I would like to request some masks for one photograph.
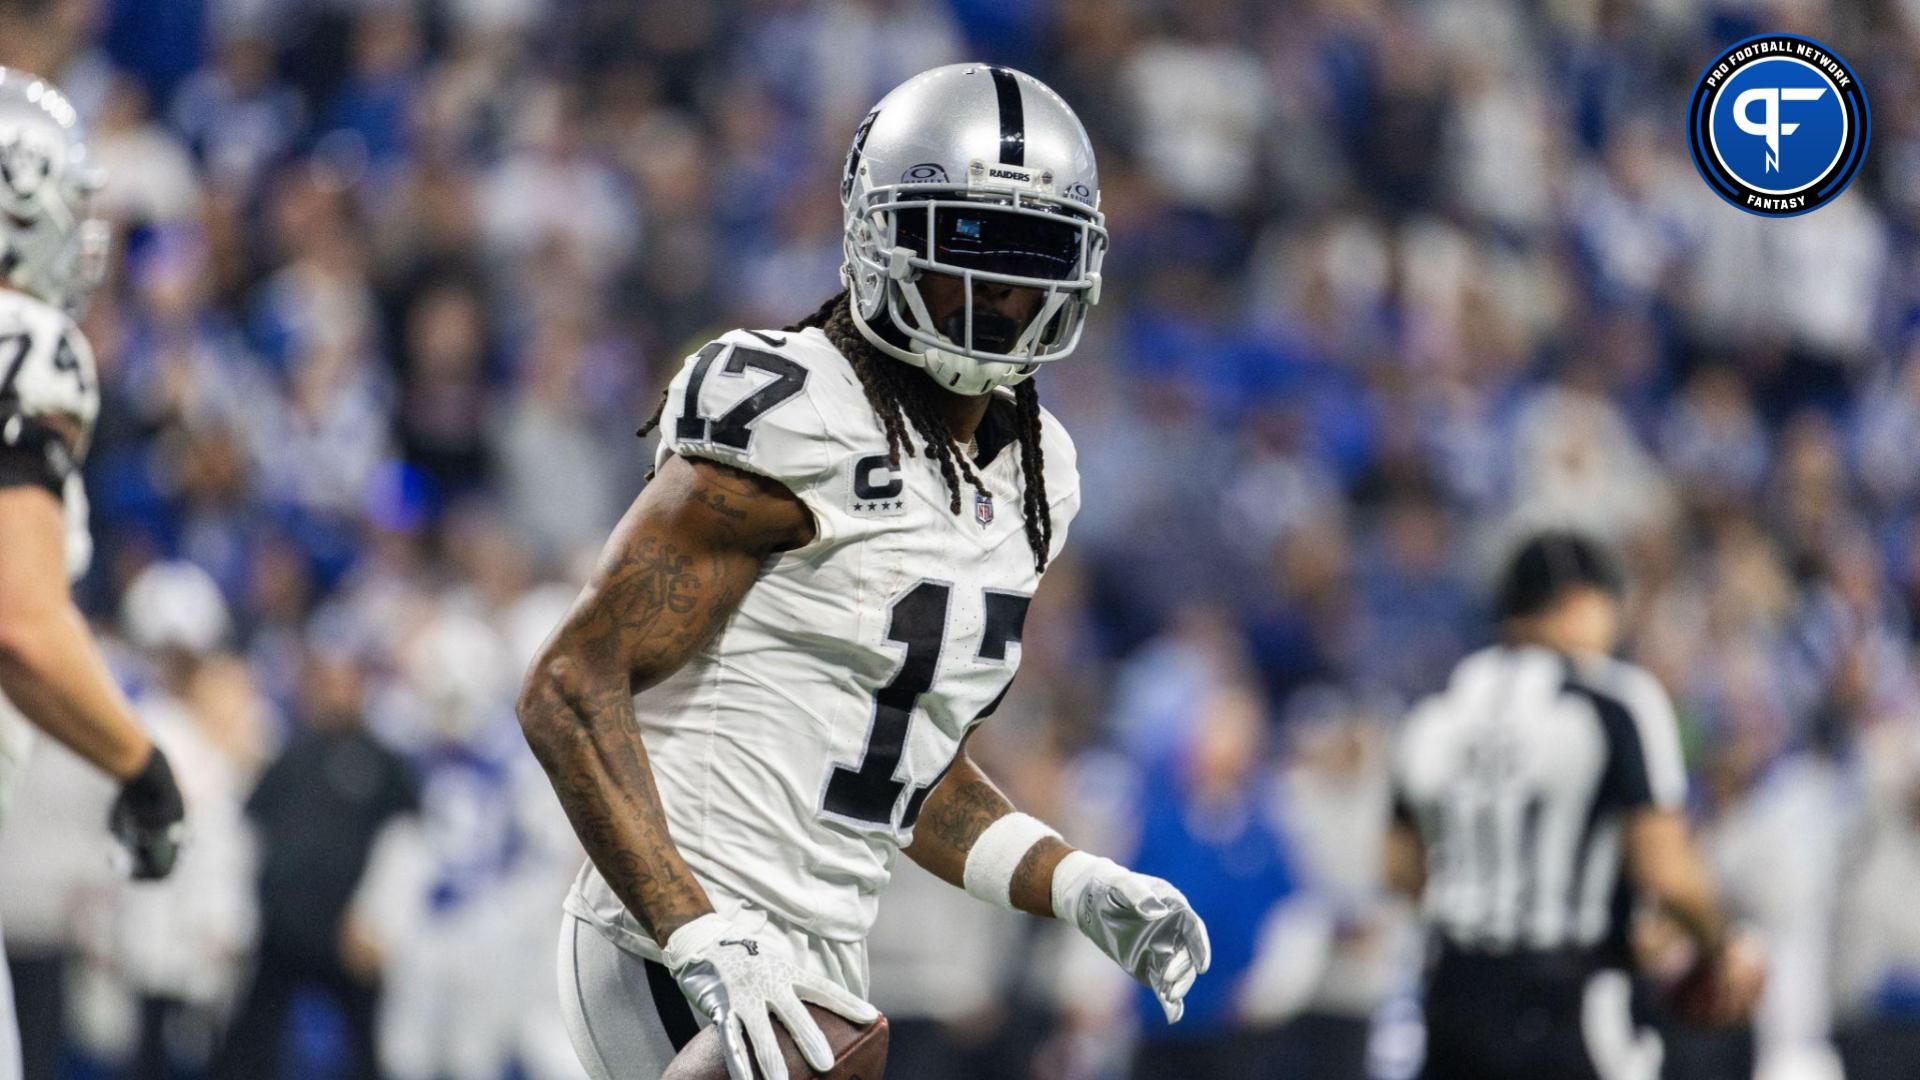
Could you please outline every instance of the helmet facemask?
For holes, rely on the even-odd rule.
[[[845,245],[854,317],[865,338],[888,354],[928,371],[944,387],[960,393],[981,393],[1025,380],[1042,364],[1068,355],[1078,343],[1087,310],[1098,298],[1107,235],[1098,211],[1015,188],[957,189],[949,185],[908,183],[868,189],[850,209]],[[975,305],[975,286],[981,282],[1037,290],[1042,299],[1036,312],[1025,325]],[[959,280],[963,308],[936,320],[919,285],[923,274],[942,273]]]

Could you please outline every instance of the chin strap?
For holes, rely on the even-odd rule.
[[[896,291],[889,289],[888,303],[881,313],[905,342],[898,342],[867,318],[856,298],[850,300],[850,311],[855,326],[865,340],[886,355],[925,371],[943,388],[955,393],[980,394],[998,388],[1018,385],[1037,371],[1038,364],[1031,361],[978,359],[944,349],[898,331],[898,305],[902,299],[916,315],[932,320],[917,289]],[[1031,325],[1022,340],[1036,332]],[[1036,318],[1036,326],[1043,320]]]

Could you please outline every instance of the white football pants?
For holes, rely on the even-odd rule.
[[[657,1080],[680,1049],[707,1023],[691,1006],[664,965],[618,945],[585,920],[563,914],[558,954],[558,975],[562,1011],[574,1049],[592,1080]],[[862,998],[867,994],[868,975],[865,944],[822,941],[769,920],[767,932],[783,931],[799,963],[832,979]]]

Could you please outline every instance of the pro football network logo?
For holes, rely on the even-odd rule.
[[[1690,146],[1695,165],[1714,192],[1738,208],[1761,216],[1790,217],[1816,209],[1841,194],[1856,175],[1869,145],[1870,119],[1865,94],[1851,67],[1824,44],[1801,35],[1779,34],[1753,37],[1730,46],[1707,66],[1696,87],[1689,114]]]

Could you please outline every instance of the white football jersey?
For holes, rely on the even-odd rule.
[[[0,443],[12,444],[20,429],[40,418],[59,417],[71,422],[78,435],[75,446],[49,445],[45,451],[61,458],[54,471],[65,474],[63,493],[68,576],[75,579],[85,572],[91,557],[87,502],[77,463],[88,447],[99,408],[99,386],[92,350],[74,322],[63,310],[22,293],[0,288]],[[31,746],[31,727],[10,702],[0,695],[0,819],[4,814],[18,773]]]
[[[980,498],[962,481],[963,512],[955,515],[940,470],[923,454],[888,465],[886,436],[851,365],[817,328],[798,332],[732,331],[691,358],[670,385],[658,460],[675,453],[718,461],[780,480],[810,509],[818,532],[805,547],[773,556],[717,637],[667,681],[635,698],[635,710],[676,845],[719,906],[745,899],[809,934],[838,942],[864,939],[899,848],[908,844],[925,795],[944,774],[968,730],[991,713],[1015,676],[1024,616],[1039,579],[1024,531],[1019,446],[1010,440],[977,470],[990,497]],[[1056,554],[1080,502],[1074,447],[1058,421],[1044,412],[1042,449]],[[642,929],[589,862],[569,899],[569,909],[643,954],[658,955]]]

